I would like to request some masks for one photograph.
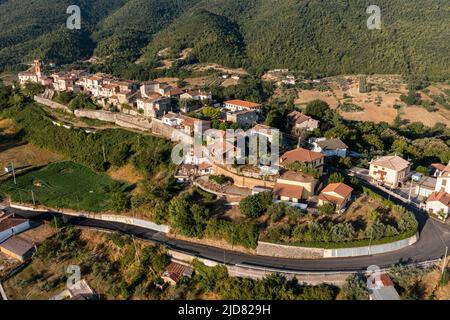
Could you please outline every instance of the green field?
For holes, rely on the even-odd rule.
[[[0,193],[10,195],[13,202],[29,203],[33,203],[32,190],[33,192],[36,205],[43,205],[54,208],[65,208],[86,211],[99,212],[109,210],[112,194],[124,191],[125,186],[118,182],[113,180],[105,174],[99,174],[84,166],[70,162],[60,162],[48,166],[40,170],[30,172],[17,177],[17,185],[15,185],[12,179],[0,183]]]

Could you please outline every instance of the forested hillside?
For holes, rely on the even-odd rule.
[[[36,56],[57,62],[64,63],[88,57],[94,54],[115,63],[138,62],[152,67],[159,50],[170,47],[172,53],[188,47],[193,49],[192,54],[194,59],[204,62],[215,62],[230,66],[242,66],[254,71],[275,68],[287,68],[327,74],[358,73],[406,73],[429,76],[435,78],[449,77],[450,67],[448,56],[450,49],[450,2],[446,0],[377,0],[382,12],[382,30],[368,30],[366,23],[368,16],[365,9],[372,3],[367,0],[244,0],[81,0],[77,1],[61,0],[6,0],[0,2],[0,69],[9,68]],[[81,5],[83,20],[82,31],[70,31],[65,29],[66,7],[73,3]]]

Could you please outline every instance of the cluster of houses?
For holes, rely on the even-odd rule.
[[[411,172],[411,163],[408,161],[396,155],[391,156],[386,156],[373,160],[370,164],[369,175],[373,180],[384,184],[393,189],[404,186],[406,182],[410,182],[410,195],[414,192],[415,196],[424,203],[423,208],[430,214],[436,215],[442,219],[446,219],[450,213],[450,162],[447,166],[439,163],[432,164],[428,169],[430,175],[428,176],[418,173]]]
[[[181,141],[187,136],[189,143],[193,142],[194,133],[199,132],[203,134],[213,126],[210,121],[187,115],[209,104],[220,109],[220,121],[232,123],[245,130],[245,136],[262,136],[272,144],[275,139],[280,139],[278,130],[261,124],[262,116],[262,104],[253,102],[235,99],[220,104],[214,103],[211,93],[203,90],[184,91],[174,86],[161,82],[149,82],[139,83],[102,73],[90,74],[82,70],[55,73],[48,77],[41,72],[42,61],[37,60],[29,70],[18,74],[21,85],[30,82],[39,83],[52,89],[57,92],[85,93],[92,97],[97,104],[107,109],[113,106],[126,113],[151,119],[158,119],[164,125],[172,130],[172,137]],[[251,188],[270,188],[277,200],[299,205],[314,197],[319,186],[318,179],[307,173],[299,173],[289,169],[289,164],[296,162],[315,171],[320,175],[324,174],[324,158],[333,156],[342,157],[349,155],[348,146],[339,139],[313,138],[308,140],[311,150],[299,148],[286,152],[277,159],[277,170],[262,166],[258,167],[269,177],[270,183],[266,179],[259,185],[251,184]],[[433,177],[417,177],[411,170],[411,163],[396,155],[379,157],[371,162],[367,175],[371,180],[395,189],[401,187],[411,179],[416,180],[415,195],[426,200],[426,210],[430,213],[443,213],[446,217],[450,211],[450,166],[436,164],[432,166]],[[185,157],[185,164],[195,166],[195,175],[206,175],[214,173],[214,166],[218,159],[224,159],[231,153],[245,157],[246,152],[226,139],[224,131],[217,131],[214,135],[206,137],[206,146],[202,147],[206,156],[198,157],[192,153]],[[327,185],[318,196],[318,204],[332,203],[338,211],[344,210],[351,200],[352,188],[341,183]],[[289,134],[300,137],[319,128],[320,122],[298,111],[293,111],[287,115],[286,128]],[[179,112],[174,112],[172,104],[173,99],[179,100]]]

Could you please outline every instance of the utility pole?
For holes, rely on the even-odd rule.
[[[139,265],[140,263],[140,259],[137,248],[135,241],[135,239],[134,235],[132,235],[132,239],[135,250],[135,257],[137,258]]]
[[[102,145],[102,149],[104,161],[106,163],[107,162],[106,159],[105,150],[104,145]]]
[[[448,246],[446,246],[446,247],[443,263],[442,270],[442,274],[443,274],[445,270],[447,257],[448,251]]]
[[[370,241],[369,242],[369,246],[368,253],[370,256],[371,252],[371,244],[373,236],[373,229],[372,227]]]
[[[34,194],[34,192],[35,191],[31,190],[32,199],[33,203],[33,206],[36,206]]]
[[[13,175],[14,184],[17,185],[15,173],[15,170],[13,162],[11,162],[12,173]]]
[[[408,199],[408,203],[412,202],[411,201],[412,189],[413,184],[413,180],[411,177],[410,187]]]

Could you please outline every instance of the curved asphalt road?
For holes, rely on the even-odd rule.
[[[70,216],[63,216],[59,213],[46,212],[42,213],[30,212],[9,208],[5,210],[20,216],[36,221],[51,220],[55,216],[63,217],[66,222],[74,225],[116,231],[161,244],[171,249],[214,261],[233,265],[237,264],[270,269],[282,269],[286,271],[297,272],[364,271],[371,265],[376,265],[382,268],[388,267],[399,263],[415,263],[442,258],[445,252],[445,247],[450,245],[450,226],[442,224],[419,214],[418,218],[421,226],[420,239],[416,244],[394,252],[379,255],[350,258],[310,259],[289,259],[254,255],[231,251],[171,238],[162,233],[139,227],[124,224]]]

